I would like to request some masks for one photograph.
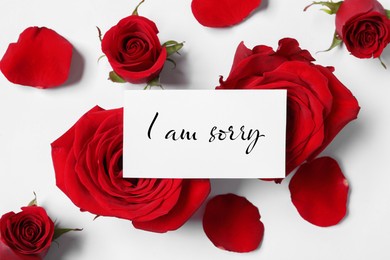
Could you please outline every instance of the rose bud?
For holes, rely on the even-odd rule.
[[[154,22],[144,17],[136,15],[131,15],[119,21],[119,23],[107,31],[102,40],[102,51],[106,56],[113,70],[119,77],[128,82],[133,83],[146,83],[157,77],[163,68],[167,56],[167,52],[166,48],[162,47],[157,35],[158,30]],[[112,80],[112,73],[110,76]]]
[[[54,233],[54,224],[47,214],[44,208],[37,206],[30,206],[26,207],[22,207],[22,211],[18,213],[10,212],[3,215],[0,220],[0,227],[1,241],[17,254],[32,255],[45,255],[52,241]],[[11,251],[7,255],[13,255]]]
[[[386,15],[386,12],[382,5],[376,0],[345,0],[340,6],[336,14],[336,30],[337,34],[344,43],[351,54],[359,58],[378,58],[384,49],[390,41],[390,21]]]
[[[332,49],[344,42],[350,53],[356,57],[361,58],[379,58],[385,48],[390,41],[390,21],[388,17],[388,13],[377,0],[344,0],[346,1],[334,2],[314,2],[303,10],[307,10],[311,5],[321,5],[327,7],[321,10],[329,14],[335,14],[336,16],[335,23],[336,27],[333,40],[331,45],[327,51]],[[382,65],[386,67],[382,61],[381,60]]]

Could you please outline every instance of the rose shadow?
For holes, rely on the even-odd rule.
[[[68,80],[61,87],[65,87],[76,84],[81,81],[83,75],[85,64],[85,60],[84,58],[78,50],[74,47],[73,48],[72,60],[70,68]]]
[[[251,19],[251,18],[264,10],[266,10],[268,8],[269,4],[269,0],[262,0],[262,1],[259,7],[258,7],[249,14],[249,16],[244,19],[241,23],[245,22],[247,20]]]
[[[342,154],[346,153],[345,149],[348,149],[348,144],[352,144],[356,142],[365,138],[369,134],[368,132],[367,125],[362,123],[359,119],[359,115],[357,121],[351,121],[350,125],[340,131],[336,137],[322,153],[318,157],[325,156],[329,156],[334,157],[335,154]]]
[[[259,8],[258,8],[253,12],[256,12],[267,9],[269,5],[269,0],[262,0],[261,4],[260,4]]]
[[[54,242],[52,243],[49,251],[45,258],[47,260],[55,260],[68,259],[67,254],[72,253],[72,255],[75,255],[76,253],[81,251],[82,245],[82,240],[80,236],[79,232],[74,232],[72,231],[57,239],[58,241],[58,245]]]
[[[173,55],[172,58],[175,62],[176,66],[172,63],[168,61],[167,60],[162,71],[160,75],[160,81],[164,88],[165,86],[163,85],[172,85],[176,87],[178,86],[181,88],[183,88],[188,85],[188,79],[187,74],[184,70],[188,67],[187,57],[186,53],[182,52],[179,51],[180,55],[176,54]]]
[[[387,67],[390,67],[390,46],[389,46],[387,47],[383,50],[383,51],[381,55],[381,58],[384,63]]]

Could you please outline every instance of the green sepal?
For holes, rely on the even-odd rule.
[[[338,35],[336,31],[335,30],[332,42],[329,48],[323,51],[319,51],[322,52],[327,52],[335,48],[336,47],[341,45],[343,41],[341,39]]]
[[[103,54],[103,55],[100,56],[97,61],[99,63],[102,58],[106,57],[107,56]]]
[[[314,5],[321,5],[326,7],[330,9],[323,8],[319,10],[321,10],[328,14],[332,15],[337,13],[338,10],[343,2],[344,1],[335,2],[331,2],[321,1],[319,2],[314,2],[311,4],[305,7],[304,10],[305,11],[310,7]]]
[[[171,40],[172,41],[168,41],[162,44],[163,45],[161,46],[166,48],[168,57],[173,54],[176,53],[180,54],[177,52],[184,46],[184,42],[179,43]]]
[[[64,228],[59,228],[55,227],[54,234],[52,240],[55,240],[64,234],[69,232],[72,231],[81,231],[84,229],[74,228],[76,229]]]
[[[387,66],[386,65],[382,60],[380,56],[378,58],[381,64],[384,68],[385,69],[387,69]]]
[[[29,206],[37,206],[38,205],[37,202],[37,197],[35,192],[33,192],[34,196],[34,199],[29,202],[28,205]]]
[[[112,70],[109,74],[109,80],[113,81],[111,82],[120,83],[126,83],[126,81],[116,73],[113,71]]]
[[[387,10],[385,10],[387,18],[390,19],[390,10],[385,9]]]
[[[132,15],[138,15],[136,16],[140,15],[138,13],[138,9],[140,6],[145,0],[142,0],[136,7],[132,13]]]
[[[101,30],[97,25],[96,27],[98,31],[98,37],[100,41],[101,43],[102,41],[102,34]]]
[[[178,44],[178,42],[173,40],[170,40],[162,44],[163,47],[165,47],[169,45],[173,45]]]
[[[144,90],[148,89],[152,89],[150,88],[157,86],[161,88],[162,89],[163,89],[162,84],[161,85],[159,77],[157,77],[148,82],[146,86],[145,85]]]

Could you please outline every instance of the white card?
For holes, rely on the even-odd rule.
[[[138,178],[285,178],[286,106],[287,90],[158,90],[154,91],[130,90],[125,92],[124,114],[123,176]]]

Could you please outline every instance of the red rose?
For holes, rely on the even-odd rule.
[[[111,216],[132,220],[133,225],[137,228],[157,232],[164,232],[177,229],[185,223],[197,209],[208,195],[210,190],[210,180],[180,179],[147,179],[123,178],[122,169],[123,123],[123,109],[105,110],[96,106],[79,119],[65,134],[52,143],[52,157],[55,170],[57,186],[79,207],[96,215]]]
[[[390,41],[390,22],[382,5],[377,0],[345,0],[340,6],[336,14],[336,31],[338,35],[343,41],[351,54],[359,58],[376,58],[380,56],[383,50]]]
[[[17,42],[9,45],[0,63],[0,68],[5,77],[12,83],[41,88],[51,88],[64,84],[68,78],[71,63],[73,47],[66,39],[53,30],[45,27],[29,27],[21,33]]]
[[[358,102],[352,94],[333,74],[333,68],[312,64],[313,59],[308,51],[300,49],[297,40],[286,38],[279,41],[279,47],[276,52],[267,46],[257,46],[250,50],[242,43],[238,46],[231,71],[229,76],[225,81],[221,79],[217,89],[288,89],[287,110],[286,169],[287,174],[306,160],[312,159],[320,153],[346,124],[357,117],[359,109]]]
[[[125,80],[131,83],[146,83],[156,78],[162,70],[167,56],[167,52],[166,48],[161,46],[158,36],[157,37],[158,30],[154,22],[144,17],[136,15],[131,15],[119,21],[119,23],[106,32],[102,40],[102,50],[107,57],[115,73]]]
[[[40,256],[45,254],[49,248],[54,234],[54,223],[48,216],[44,208],[37,206],[29,206],[27,207],[22,207],[22,211],[18,213],[10,212],[3,215],[0,220],[0,227],[1,241],[10,248],[13,252],[3,248],[1,250],[2,255],[4,254],[9,259],[40,259]],[[19,253],[27,256],[21,256],[17,257]]]

